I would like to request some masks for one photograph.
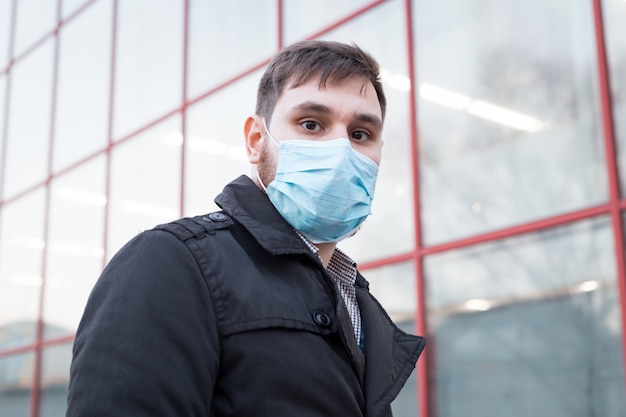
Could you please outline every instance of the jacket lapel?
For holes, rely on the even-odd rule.
[[[382,415],[397,395],[415,367],[418,358],[425,346],[425,338],[408,334],[399,329],[391,320],[379,304],[371,295],[366,286],[356,285],[357,298],[361,312],[362,322],[365,338],[365,372],[364,391],[366,402],[366,417],[378,417]],[[374,337],[367,337],[370,335],[377,335]]]

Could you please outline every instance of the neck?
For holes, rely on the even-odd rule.
[[[336,242],[329,242],[325,243],[314,244],[319,250],[318,254],[322,261],[323,267],[327,268],[330,260],[336,248]]]

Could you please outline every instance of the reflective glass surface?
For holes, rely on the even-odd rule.
[[[14,56],[18,56],[24,52],[35,43],[53,30],[57,22],[57,1],[41,0],[20,0],[13,3],[17,4],[15,37]],[[4,0],[6,4],[12,1]]]
[[[183,2],[176,0],[153,0],[147,8],[145,3],[138,1],[118,1],[118,10],[114,110],[114,137],[118,139],[143,126],[147,123],[182,105],[183,9]]]
[[[417,303],[416,304],[415,269],[414,264],[409,262],[364,271],[363,274],[370,284],[370,292],[381,304],[399,328],[410,334],[415,334],[414,318],[416,313]],[[415,371],[408,380],[399,395],[392,404],[393,413],[395,417],[414,417],[419,415],[416,398],[417,392]]]
[[[0,242],[0,349],[24,345],[33,342],[35,338],[35,326],[38,315],[42,277],[42,270],[43,250],[46,244],[43,238],[44,224],[44,203],[45,195],[43,189],[39,189],[3,207],[0,219],[0,228],[2,235]]]
[[[86,300],[103,266],[104,254],[103,244],[104,240],[104,210],[106,202],[105,189],[105,158],[102,156],[54,180],[51,184],[51,190],[46,271],[45,300],[44,307],[45,337],[70,334],[75,331],[83,311]]]
[[[54,161],[53,170],[57,171],[95,151],[105,147],[107,142],[110,82],[110,63],[111,53],[112,3],[108,0],[102,0],[95,3],[82,13],[80,17],[63,26],[60,33],[59,70],[57,85]]]
[[[174,220],[180,217],[181,160],[180,151],[181,122],[179,117],[175,116],[167,119],[148,130],[114,148],[111,157],[111,172],[108,238],[106,252],[107,262],[120,247],[137,234],[156,225]]]
[[[77,11],[80,7],[90,2],[90,0],[62,0],[62,8],[61,15],[62,13],[62,18],[66,18]],[[97,1],[103,1],[99,0]]]
[[[59,417],[65,415],[69,382],[68,371],[70,365],[72,354],[72,344],[61,345],[48,347],[43,350],[42,363],[42,370],[40,398],[40,412],[39,417]]]
[[[52,92],[53,40],[49,40],[12,67],[11,76],[10,109],[8,123],[8,137],[4,184],[4,198],[7,198],[45,179],[48,173],[48,163],[50,132],[50,123]]]
[[[30,407],[30,399],[34,360],[32,353],[27,353],[1,358],[0,359],[0,415],[9,417],[28,416]]]
[[[581,415],[622,416],[626,411],[622,357],[620,307],[617,293],[613,238],[608,219],[600,218],[539,233],[428,257],[425,261],[426,290],[432,364],[433,400],[439,417],[463,415],[480,417],[546,415],[553,417]]]
[[[2,161],[3,154],[4,150],[2,144],[4,136],[5,117],[6,89],[7,81],[8,77],[0,74],[0,161]],[[0,166],[0,181],[3,174],[2,169],[3,171],[4,166]],[[0,194],[3,193],[0,189]],[[1,199],[2,195],[0,195]]]
[[[626,32],[623,27],[626,20],[626,0],[602,0],[606,44],[611,88],[611,94],[613,109],[613,123],[617,144],[621,191],[622,199],[626,194],[626,79],[624,75],[626,71]]]
[[[9,59],[9,48],[11,24],[12,1],[0,1],[0,77],[4,77],[3,71],[7,66]]]
[[[219,209],[212,201],[222,190],[225,185],[242,174],[250,175],[251,169],[247,158],[243,128],[247,116],[254,113],[257,83],[261,73],[257,72],[241,80],[232,86],[227,88],[188,108],[186,133],[187,133],[185,176],[185,215],[192,216],[206,213]]]
[[[239,0],[234,8],[232,2],[217,1],[191,0],[189,4],[189,38],[188,97],[192,98],[199,95],[270,57],[277,47],[277,20],[276,1]],[[219,38],[219,42],[211,41]]]
[[[339,2],[331,0],[287,0],[283,2],[283,11],[285,20],[284,25],[284,41],[286,45],[307,38],[325,28],[348,16],[371,2],[371,0],[344,0]]]
[[[558,0],[515,0],[504,2],[492,0],[444,0],[435,2],[417,0],[414,9],[416,36],[416,65],[419,84],[415,89],[418,98],[420,175],[423,240],[427,244],[440,243],[603,203],[608,198],[599,107],[592,7],[592,2],[569,3]]]

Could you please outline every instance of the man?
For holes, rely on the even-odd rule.
[[[90,298],[76,336],[68,402],[68,416],[391,416],[390,405],[411,373],[426,340],[400,331],[373,297],[353,261],[335,247],[337,242],[355,233],[369,213],[383,142],[381,137],[386,104],[376,61],[357,47],[333,42],[305,41],[286,48],[272,60],[259,85],[256,113],[245,121],[244,132],[248,156],[253,168],[252,180],[244,175],[228,184],[216,200],[222,211],[170,223],[140,234],[119,251],[104,270]]]

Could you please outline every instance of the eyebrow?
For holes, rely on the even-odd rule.
[[[304,111],[310,111],[318,113],[327,114],[332,114],[333,110],[328,106],[317,102],[311,101],[306,101],[299,104],[292,109],[290,113],[296,113]],[[377,128],[382,130],[383,124],[381,119],[377,115],[368,113],[357,113],[354,118],[359,121],[364,123],[368,123],[373,125]]]

